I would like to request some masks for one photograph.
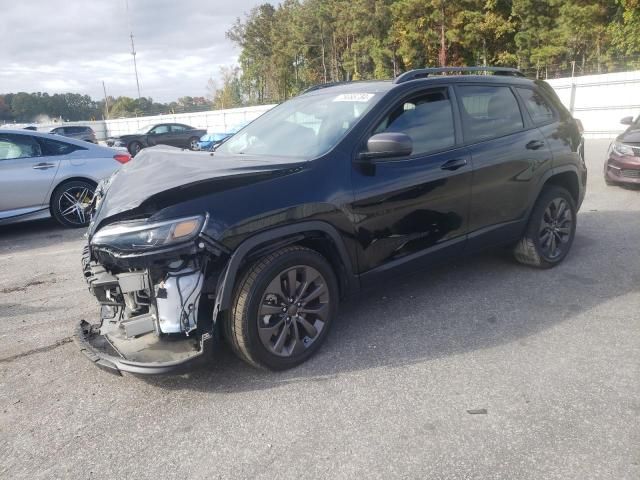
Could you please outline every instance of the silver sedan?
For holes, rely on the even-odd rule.
[[[132,159],[128,153],[81,141],[48,134],[25,130],[0,130],[0,225],[52,216],[61,224],[68,227],[84,227],[89,223],[94,191],[99,181],[109,176],[123,164]]]

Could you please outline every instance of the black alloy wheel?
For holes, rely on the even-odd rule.
[[[332,321],[337,314],[338,284],[332,267],[322,255],[313,250],[298,246],[290,246],[277,251],[257,261],[248,267],[236,287],[232,308],[223,320],[223,334],[234,351],[241,359],[254,366],[275,370],[290,368],[301,364],[317,350],[325,339]]]
[[[562,187],[553,185],[546,187],[540,195],[532,211],[524,234],[515,246],[513,252],[516,259],[521,263],[541,268],[550,268],[562,262],[570,251],[575,235],[577,212],[574,199],[568,191]]]

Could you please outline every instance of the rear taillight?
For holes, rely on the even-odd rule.
[[[113,158],[117,161],[122,164],[125,164],[131,160],[131,155],[127,153],[117,153],[119,154],[115,154]]]

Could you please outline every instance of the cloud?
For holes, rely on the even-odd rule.
[[[258,0],[236,0],[232,2],[221,0],[129,0],[129,13],[127,17],[126,0],[87,2],[79,0],[60,2],[33,0],[9,3],[9,0],[0,0],[2,7],[2,24],[5,32],[0,39],[0,93],[23,91],[72,92],[88,94],[95,98],[102,98],[102,80],[106,84],[109,95],[137,96],[129,34],[133,30],[136,49],[141,94],[157,101],[169,101],[185,95],[202,96],[206,94],[206,84],[209,77],[217,77],[220,66],[235,63],[239,52],[225,37],[225,33],[237,18],[262,2]]]

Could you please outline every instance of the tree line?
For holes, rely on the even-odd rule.
[[[32,93],[20,92],[16,93],[0,94],[0,123],[17,123],[40,122],[58,119],[65,121],[90,120],[99,120],[105,118],[116,118],[190,112],[210,110],[212,106],[211,101],[204,97],[194,97],[188,96],[182,97],[175,101],[167,103],[154,102],[152,98],[143,97],[136,99],[124,96],[116,97],[109,97],[105,100],[93,100],[90,96],[73,93],[51,94],[40,92]]]
[[[236,103],[265,103],[278,102],[298,93],[310,85],[327,82],[391,78],[408,69],[434,66],[491,65],[518,67],[531,76],[542,77],[603,72],[640,67],[640,0],[306,0],[284,0],[277,6],[266,3],[253,9],[227,32],[227,36],[241,48],[238,70],[230,71],[221,89]]]

